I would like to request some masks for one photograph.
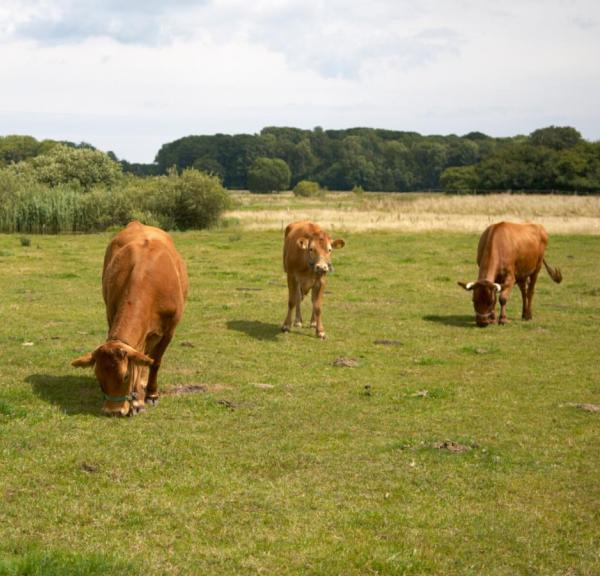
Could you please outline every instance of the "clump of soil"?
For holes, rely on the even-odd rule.
[[[180,395],[187,394],[204,393],[208,392],[208,387],[203,384],[190,384],[188,385],[181,385],[169,390],[164,393],[166,395]]]
[[[593,404],[589,403],[570,403],[569,406],[572,406],[581,410],[589,412],[600,412],[600,405]]]
[[[400,346],[404,344],[401,341],[397,340],[387,339],[378,339],[374,341],[374,344],[378,345],[391,346]]]

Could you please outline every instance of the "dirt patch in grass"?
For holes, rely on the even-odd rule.
[[[600,405],[588,403],[568,403],[567,406],[574,407],[580,410],[582,410],[588,412],[593,412],[595,413],[600,412]]]
[[[340,357],[333,361],[333,366],[340,367],[357,367],[359,364],[357,360],[352,358],[342,357]]]
[[[462,453],[467,452],[478,446],[474,445],[467,445],[459,443],[454,441],[450,441],[446,440],[446,441],[434,443],[432,447],[440,450],[444,450],[453,453]]]
[[[183,384],[185,385],[180,385],[165,391],[163,395],[169,396],[173,396],[189,394],[205,393],[218,392],[231,389],[232,387],[221,384]]]

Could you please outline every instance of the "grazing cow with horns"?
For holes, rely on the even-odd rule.
[[[78,367],[93,367],[104,396],[103,412],[109,415],[133,415],[143,410],[146,402],[154,404],[158,401],[157,375],[163,355],[173,336],[175,328],[182,316],[188,288],[188,279],[185,263],[177,252],[170,236],[162,230],[133,221],[112,239],[105,253],[102,280],[102,289],[109,327],[107,341],[92,352],[73,360],[72,365]]]
[[[287,274],[287,279],[289,295],[288,300],[288,312],[281,329],[285,332],[291,331],[292,312],[295,307],[295,326],[302,326],[301,301],[310,289],[312,298],[312,304],[311,327],[316,328],[316,335],[322,339],[326,338],[322,320],[322,305],[327,273],[333,269],[331,262],[331,254],[333,249],[344,247],[345,241],[341,239],[332,240],[330,236],[318,225],[308,221],[300,221],[289,224],[286,228],[284,240],[283,259],[284,270]]]
[[[496,321],[495,313],[496,299],[498,294],[501,307],[499,321],[500,325],[506,323],[506,304],[515,282],[519,286],[523,299],[522,319],[529,321],[532,317],[532,303],[536,281],[540,270],[543,264],[553,281],[559,284],[562,280],[560,269],[549,266],[544,258],[544,254],[548,241],[548,235],[543,226],[532,223],[523,224],[503,222],[490,225],[484,232],[479,240],[477,258],[479,273],[477,281],[466,283],[458,282],[465,290],[472,291],[477,325],[483,327]]]

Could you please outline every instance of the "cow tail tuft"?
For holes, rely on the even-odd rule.
[[[546,269],[552,280],[556,283],[560,283],[563,279],[562,274],[560,270],[561,269],[557,267],[555,268],[551,267],[546,261],[547,260],[543,259],[543,263]]]

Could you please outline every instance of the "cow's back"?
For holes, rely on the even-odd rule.
[[[170,236],[162,230],[134,221],[113,238],[106,250],[102,278],[103,295],[107,308],[107,314],[110,325],[115,313],[124,300],[143,301],[158,314],[172,315],[178,319],[181,316],[188,288],[188,282],[186,266],[176,249]]]
[[[543,226],[533,223],[522,223],[502,222],[490,225],[481,236],[478,247],[477,262],[481,267],[486,267],[489,262],[495,262],[496,266],[505,269],[514,268],[517,274],[521,271],[525,272],[541,263],[548,240],[548,235]]]

